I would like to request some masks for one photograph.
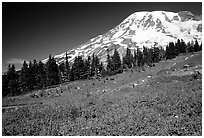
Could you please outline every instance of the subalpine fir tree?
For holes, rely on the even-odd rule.
[[[29,72],[28,63],[27,65],[26,61],[23,62],[23,67],[21,69],[19,79],[20,84],[19,84],[21,92],[22,94],[22,92],[26,92],[30,90],[29,87],[29,76],[30,78],[29,74],[30,76]]]
[[[166,54],[167,58],[167,59],[171,59],[176,57],[175,51],[175,47],[173,42],[170,42],[168,47],[166,47],[166,52],[167,56]]]
[[[88,79],[87,78],[89,79],[90,75],[90,67],[91,59],[89,55],[88,60],[87,58],[84,62],[84,79]]]
[[[120,56],[117,50],[115,48],[114,53],[112,59],[113,64],[113,68],[114,74],[117,73],[121,73],[122,72],[121,65],[121,61]]]
[[[133,61],[133,67],[136,68],[137,66],[137,58],[138,60],[137,54],[135,49],[134,48]]]
[[[7,73],[8,84],[8,88],[9,92],[8,91],[9,95],[13,96],[16,95],[18,95],[20,93],[19,88],[19,76],[16,71],[15,68],[15,67],[13,64],[10,68],[10,65],[9,65]]]
[[[131,51],[127,46],[126,54],[124,58],[123,56],[123,64],[127,66],[128,68],[132,68],[133,66],[133,54],[132,56]]]
[[[2,97],[4,97],[8,95],[9,93],[8,85],[8,81],[9,81],[7,76],[8,75],[4,74],[2,76]]]
[[[109,54],[109,49],[107,49],[107,69],[106,67],[107,73],[109,76],[114,74],[113,71],[114,70],[113,65],[112,59]]]
[[[96,63],[95,59],[96,61],[95,56],[93,52],[92,56],[91,67],[90,72],[90,76],[93,77],[96,73],[96,64],[95,61]]]
[[[37,89],[45,88],[46,86],[46,75],[45,66],[43,62],[41,61],[40,60],[38,64],[37,77],[36,81],[37,83]]]
[[[38,71],[38,64],[36,60],[34,58],[32,67],[31,71],[33,79],[33,89],[36,89],[37,83],[36,81],[37,77],[38,73],[37,75]]]
[[[143,50],[144,62],[147,64],[149,64],[149,58],[150,58],[148,54],[148,49],[147,48],[143,46]]]
[[[194,52],[194,42],[192,40],[190,44],[189,42],[188,49],[188,51],[189,53]]]
[[[161,60],[165,59],[165,51],[163,47],[160,47],[159,54],[160,59],[159,57],[160,61]]]
[[[148,62],[149,60],[149,65],[150,67],[154,66],[154,65],[153,61],[154,63],[157,59],[158,58],[156,53],[155,48],[150,48],[152,49],[148,49],[148,60],[149,58]]]
[[[138,47],[137,49],[137,53],[138,57],[137,61],[138,59],[137,66],[139,67],[143,67],[144,65],[144,61],[143,54],[139,49]]]
[[[84,62],[82,58],[82,56],[77,56],[79,57],[75,57],[75,59],[70,72],[70,81],[72,81],[80,79],[84,79],[85,70],[84,67]]]
[[[181,39],[180,48],[181,46],[180,51],[180,53],[186,53],[186,47],[187,49],[186,43],[182,40],[184,39]]]
[[[152,47],[154,48],[150,50],[151,54],[152,54],[153,58],[152,62],[159,62],[160,60],[160,56],[159,52],[160,54],[160,49],[157,47]]]
[[[59,74],[58,65],[57,65],[55,60],[53,56],[52,58],[50,54],[49,57],[49,58],[46,64],[46,76],[47,86],[50,86],[59,84],[60,82]]]
[[[194,51],[197,52],[198,52],[200,48],[198,42],[196,38],[194,46]]]
[[[65,64],[65,69],[66,81],[70,80],[69,79],[70,67],[68,60],[68,56],[66,51]]]
[[[102,62],[101,63],[99,68],[100,72],[101,75],[99,76],[104,77],[108,74],[107,73],[104,66]]]
[[[59,72],[60,76],[59,74],[60,78],[60,82],[63,83],[67,80],[66,69],[65,70],[66,66],[65,68],[65,63],[60,63],[59,68]]]
[[[200,45],[199,51],[202,51],[202,42]]]
[[[36,71],[35,73],[36,69],[33,69],[38,67],[36,67],[37,63],[36,64],[34,68],[34,64],[30,61],[29,63],[28,72],[28,89],[30,90],[34,90],[36,85],[35,78],[36,73],[35,75]]]
[[[174,55],[177,56],[178,56],[181,50],[182,49],[180,40],[178,39],[174,46]],[[173,43],[172,41],[171,43]],[[170,55],[170,57],[171,57],[171,56]]]
[[[53,85],[56,85],[60,83],[59,73],[59,69],[57,64],[53,56],[52,59],[52,64],[53,78],[54,78],[53,81]]]
[[[95,61],[94,59],[95,64],[94,62],[95,70],[95,75],[97,75],[97,76],[101,73],[99,71],[100,61],[98,57],[99,56],[95,56]]]

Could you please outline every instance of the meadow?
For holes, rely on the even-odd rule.
[[[51,88],[43,90],[37,90],[24,95],[20,95],[15,97],[5,97],[2,101],[2,135],[7,136],[25,135],[58,136],[63,135],[76,136],[139,136],[143,135],[150,136],[202,136],[202,52],[197,53],[182,55],[171,60],[162,61],[155,64],[155,67],[145,67],[145,71],[139,72],[135,70],[113,76],[97,79],[75,81]],[[186,70],[183,65],[192,65]]]

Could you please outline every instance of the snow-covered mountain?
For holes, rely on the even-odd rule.
[[[81,55],[86,58],[94,53],[102,60],[100,61],[106,61],[107,49],[109,49],[111,55],[115,47],[119,51],[120,55],[124,54],[127,46],[131,49],[135,49],[137,47],[141,48],[144,46],[149,47],[156,46],[160,46],[165,47],[169,42],[173,42],[178,39],[182,39],[186,42],[190,42],[196,39],[200,42],[202,41],[202,16],[197,16],[188,11],[182,11],[177,13],[164,11],[153,11],[151,12],[143,11],[141,12],[136,12],[132,14],[123,21],[117,26],[106,33],[93,38],[86,43],[78,47],[78,48],[67,51],[69,57],[69,61],[73,61],[76,56]],[[63,62],[65,58],[65,51],[64,53],[54,56],[58,63]],[[45,58],[44,62],[48,61]]]

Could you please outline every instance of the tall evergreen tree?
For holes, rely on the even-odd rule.
[[[89,55],[88,60],[87,58],[84,62],[84,78],[86,79],[90,77],[90,69],[91,65],[90,67],[91,61],[91,59]]]
[[[70,66],[68,60],[68,56],[66,51],[65,63],[65,67],[66,77],[67,82],[69,80]]]
[[[186,47],[187,49],[186,43],[182,40],[184,39],[181,39],[180,48],[181,46],[180,51],[180,53],[186,53]]]
[[[199,51],[202,51],[202,42],[200,45]]]
[[[149,62],[148,49],[147,48],[143,46],[143,50],[144,62],[147,63]]]
[[[80,79],[84,79],[85,78],[84,73],[85,75],[85,68],[84,70],[85,65],[84,67],[84,62],[82,58],[82,56],[77,56],[79,57],[75,57],[75,59],[70,72],[70,81],[72,81]]]
[[[132,56],[131,51],[127,46],[126,54],[124,58],[123,56],[123,63],[125,66],[126,64],[128,68],[132,68],[133,66],[133,54]]]
[[[96,65],[95,61],[95,59],[96,61],[95,56],[93,52],[92,57],[91,65],[90,72],[90,76],[92,76],[93,77],[96,73],[96,67],[95,63]]]
[[[109,75],[113,75],[113,69],[114,71],[112,59],[109,54],[109,49],[107,49],[107,67],[106,68],[108,76]]]
[[[152,55],[153,59],[152,58],[152,62],[159,62],[160,60],[160,49],[157,47],[152,47],[154,48],[150,50],[150,55]]]
[[[29,87],[29,77],[30,73],[29,75],[28,63],[27,65],[26,61],[23,62],[23,67],[21,68],[19,80],[20,82],[19,86],[20,85],[21,92],[26,92],[30,90]]]
[[[64,63],[60,63],[59,68],[59,70],[60,82],[63,83],[67,80],[66,69],[64,68],[66,68]]]
[[[137,48],[138,62],[137,63],[138,65],[136,66],[143,67],[144,66],[144,62],[143,53],[138,49],[140,48]]]
[[[190,44],[189,42],[188,49],[188,51],[189,53],[194,52],[194,42],[192,40]]]
[[[4,97],[8,95],[9,95],[8,82],[9,82],[8,78],[6,74],[3,74],[2,77],[2,97]]]
[[[166,47],[166,52],[167,56],[166,54],[167,59],[171,59],[176,57],[175,51],[175,47],[173,42],[170,42],[168,47]]]
[[[56,85],[60,83],[59,73],[58,66],[53,56],[52,58],[50,54],[49,57],[49,58],[46,64],[46,74],[47,86],[49,86]]]
[[[198,52],[200,48],[198,42],[196,38],[194,46],[194,51],[197,52]]]
[[[107,73],[102,62],[101,63],[99,68],[100,74],[101,77],[105,77],[107,74]]]
[[[182,50],[182,46],[181,45],[180,39],[177,40],[177,42],[175,43],[175,45],[174,45],[174,55],[177,56],[181,53]],[[170,45],[172,45],[173,43],[172,41]],[[170,59],[172,56],[170,55]],[[171,54],[173,53],[170,51]],[[169,47],[169,48],[171,48]],[[169,49],[170,50],[170,49]]]
[[[95,74],[98,76],[100,74],[99,69],[100,65],[100,61],[98,57],[99,56],[95,56],[94,64],[95,68]]]
[[[37,81],[38,71],[38,64],[36,60],[34,58],[31,72],[33,76],[32,75],[33,79],[33,87],[35,90],[37,86],[37,82],[36,79]]]
[[[19,77],[15,69],[15,67],[13,64],[10,68],[10,65],[9,65],[7,73],[8,85],[9,95],[13,96],[16,95],[20,94],[19,87]]]
[[[122,72],[121,65],[121,61],[120,56],[117,50],[115,48],[114,53],[112,58],[113,66],[114,73],[121,73]]]
[[[161,60],[165,59],[165,51],[163,47],[160,47],[159,54],[160,59],[159,57],[160,61]]]
[[[137,67],[137,58],[138,60],[137,54],[135,49],[134,49],[133,62],[133,66],[134,68]]]
[[[33,90],[34,89],[35,81],[34,75],[33,72],[33,64],[30,60],[28,70],[28,88],[29,90]]]
[[[36,80],[37,84],[37,89],[45,88],[46,86],[46,82],[47,84],[46,79],[46,75],[45,66],[43,62],[41,61],[39,61],[38,65],[37,76]]]
[[[157,62],[158,58],[158,54],[156,48],[154,47],[155,48],[148,49],[148,57],[149,61],[148,59],[149,63],[148,65],[151,67],[155,65],[154,64],[153,62]]]

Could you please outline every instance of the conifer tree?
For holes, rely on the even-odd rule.
[[[135,48],[134,51],[133,62],[133,66],[134,68],[137,67],[137,58],[138,60],[137,54]]]
[[[14,63],[10,68],[10,65],[9,65],[7,73],[8,85],[9,95],[14,96],[14,95],[18,95],[20,91],[19,90],[19,76],[16,71],[15,68]]]
[[[27,65],[26,61],[23,62],[23,67],[21,68],[19,80],[20,82],[19,87],[20,85],[21,92],[25,92],[29,91],[29,74],[28,63]]]
[[[151,62],[159,62],[160,61],[160,57],[159,53],[160,51],[158,47],[152,47],[154,48],[150,50],[150,56],[151,54],[153,58]]]
[[[194,42],[192,40],[190,44],[189,42],[188,49],[188,51],[189,53],[194,52]]]
[[[96,73],[96,67],[95,63],[96,65],[95,60],[95,56],[93,52],[92,56],[91,67],[90,72],[90,76],[93,77]]]
[[[127,46],[126,54],[124,58],[123,56],[123,64],[127,65],[128,68],[132,68],[133,66],[133,54],[132,56],[131,51]]]
[[[63,83],[67,80],[66,69],[64,68],[66,68],[64,63],[60,63],[59,68],[59,72],[60,76],[59,74],[60,78],[60,82]]]
[[[173,42],[170,42],[168,48],[166,49],[167,51],[167,59],[171,59],[176,57],[175,51],[175,47]]]
[[[107,73],[102,62],[101,63],[99,68],[101,77],[105,77],[107,74]]]
[[[158,59],[158,54],[155,47],[154,48],[148,49],[148,57],[149,61],[148,59],[149,63],[148,65],[151,67],[155,65],[154,64],[153,62],[156,62]]]
[[[94,67],[95,65],[95,74],[98,76],[100,72],[99,73],[100,61],[98,57],[99,56],[95,56]]]
[[[46,87],[46,75],[45,66],[42,61],[39,61],[38,65],[37,76],[36,83],[37,81],[37,88],[40,89]]]
[[[189,53],[190,42],[189,41],[186,45],[186,52],[184,53]]]
[[[161,58],[159,58],[160,60],[165,59],[165,51],[163,47],[160,47],[159,53],[159,57]]]
[[[199,51],[202,51],[202,42],[200,45]]]
[[[187,49],[186,43],[182,40],[184,39],[181,39],[180,48],[181,46],[180,51],[180,53],[186,53],[186,47]]]
[[[36,89],[37,85],[36,79],[37,81],[37,77],[38,73],[37,75],[38,71],[38,64],[36,60],[34,58],[32,67],[31,71],[33,79],[32,84],[33,82],[33,89]]]
[[[117,73],[121,73],[122,72],[121,69],[121,61],[120,56],[117,50],[115,48],[114,53],[112,59],[113,64],[113,68],[114,74]]]
[[[49,58],[46,64],[46,76],[47,86],[50,86],[59,84],[60,80],[59,75],[58,65],[57,65],[55,60],[53,56],[52,58],[50,54],[49,57]]]
[[[88,60],[87,58],[84,62],[84,79],[86,79],[90,77],[90,65],[91,59],[89,55]]]
[[[138,62],[137,63],[138,65],[136,66],[143,67],[144,66],[144,62],[143,53],[138,49],[140,48],[137,48]]]
[[[2,97],[4,97],[8,95],[9,93],[8,85],[8,81],[9,81],[7,76],[8,75],[4,74],[2,76]]]
[[[181,53],[182,49],[182,48],[181,44],[180,39],[178,39],[174,46],[174,55],[177,56]],[[174,42],[171,42],[171,46],[172,44]],[[171,50],[170,53],[172,53]],[[171,55],[170,57],[172,57]],[[170,44],[170,43],[169,42],[169,44]]]
[[[194,51],[197,52],[198,52],[200,48],[198,42],[196,38],[194,46]]]
[[[70,81],[72,81],[80,79],[84,79],[85,70],[84,67],[84,62],[82,58],[82,56],[77,56],[79,57],[75,57],[75,59],[70,72]]]
[[[113,64],[112,59],[109,54],[109,49],[107,49],[107,66],[106,71],[107,69],[107,73],[110,77],[110,75],[113,75]]]
[[[34,83],[35,80],[33,72],[33,64],[30,60],[28,70],[28,89],[29,91],[34,89],[34,85],[35,81]]]
[[[149,61],[148,50],[147,48],[143,46],[143,50],[144,62],[148,64]]]
[[[66,77],[66,81],[70,80],[69,79],[70,67],[69,65],[67,52],[66,51],[65,64],[65,70],[66,74],[65,72]]]

